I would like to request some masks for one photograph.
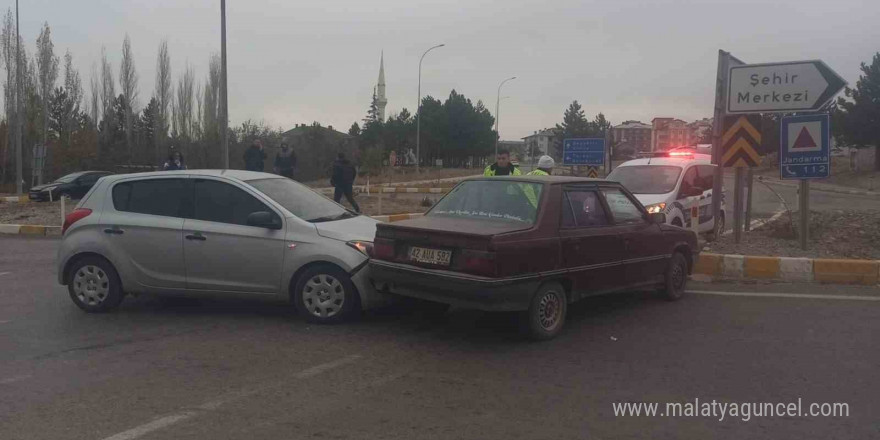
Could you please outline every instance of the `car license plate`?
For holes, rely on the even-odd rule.
[[[448,266],[450,263],[451,255],[451,251],[417,247],[411,247],[409,253],[410,260],[421,263]]]

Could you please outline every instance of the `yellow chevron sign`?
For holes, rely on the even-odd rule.
[[[725,121],[725,129],[722,138],[722,157],[721,162],[723,167],[757,167],[761,162],[763,157],[759,154],[761,142],[760,117],[755,115],[729,117]]]
[[[591,165],[588,170],[588,177],[591,178],[597,178],[599,177],[598,168],[596,167],[592,167]]]

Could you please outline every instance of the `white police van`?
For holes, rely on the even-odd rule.
[[[711,156],[684,149],[678,149],[660,153],[653,153],[648,157],[628,161],[620,165],[608,175],[607,179],[619,182],[632,192],[651,213],[662,212],[666,214],[668,224],[687,228],[691,228],[691,207],[698,206],[699,233],[712,233],[714,229],[714,218],[712,210],[713,185],[715,166],[711,164]],[[725,224],[725,214],[724,195],[722,190],[721,198],[722,208],[719,220],[719,230],[723,231]]]

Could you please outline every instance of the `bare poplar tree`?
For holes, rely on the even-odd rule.
[[[169,117],[169,105],[173,98],[172,91],[171,65],[167,39],[160,42],[157,60],[157,66],[154,96],[159,104],[159,111],[156,120],[157,127],[154,128],[154,143],[156,162],[160,164],[161,160],[160,145],[168,135],[170,118]]]
[[[44,25],[36,42],[37,46],[36,60],[38,73],[39,89],[39,93],[42,105],[42,143],[44,146],[48,145],[49,115],[49,104],[50,96],[57,80],[59,59],[54,53],[54,45],[51,39],[51,31],[47,21]],[[38,184],[42,184],[42,172],[38,176]]]
[[[0,49],[2,49],[2,60],[7,72],[7,79],[4,85],[4,100],[8,130],[7,131],[7,147],[4,151],[2,162],[2,181],[6,181],[7,171],[8,153],[14,143],[15,129],[13,122],[17,120],[17,116],[15,104],[15,94],[17,89],[15,78],[15,65],[16,53],[15,46],[16,36],[14,16],[10,7],[3,19],[3,23],[2,34],[0,34]]]
[[[175,108],[175,125],[179,136],[187,141],[191,141],[193,137],[192,135],[195,85],[194,72],[191,66],[187,66],[184,72],[179,78],[176,92],[177,98]]]
[[[130,37],[126,35],[123,43],[122,56],[120,68],[120,86],[125,99],[125,132],[126,144],[128,152],[128,161],[131,162],[133,155],[133,137],[132,133],[134,114],[137,105],[138,91],[138,76],[135,68],[133,56],[131,49]]]
[[[73,65],[71,52],[67,51],[64,58],[64,89],[67,96],[63,111],[63,116],[64,120],[62,126],[63,133],[60,133],[62,139],[63,145],[69,147],[71,143],[71,135],[77,122],[77,117],[80,113],[80,109],[83,96],[82,84],[80,76],[78,72]]]
[[[113,111],[113,104],[116,97],[115,94],[115,83],[113,75],[112,66],[107,58],[105,49],[102,47],[101,76],[101,112],[104,119],[108,119],[108,117],[112,117]]]
[[[211,55],[209,62],[209,73],[204,87],[202,105],[202,127],[205,138],[210,142],[216,142],[220,134],[219,120],[219,103],[220,81],[220,56],[216,53]]]
[[[91,68],[90,87],[90,116],[97,132],[98,131],[100,103],[101,85],[95,64],[93,63]]]

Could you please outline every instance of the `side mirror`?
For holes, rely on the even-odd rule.
[[[263,211],[257,211],[259,212],[254,212],[248,215],[247,220],[247,225],[251,226],[277,230],[281,228],[281,223],[278,221],[276,216],[269,212]]]
[[[665,224],[666,222],[666,214],[664,213],[651,213],[650,215],[649,213],[649,218],[652,223],[659,224]]]

